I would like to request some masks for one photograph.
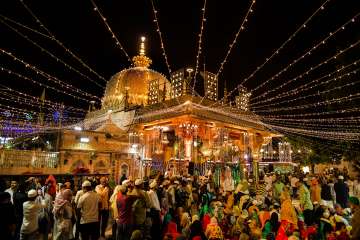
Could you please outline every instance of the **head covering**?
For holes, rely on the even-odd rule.
[[[249,193],[249,191],[247,190],[243,191],[240,191],[240,193],[242,193],[246,195],[250,194]]]
[[[240,216],[240,217],[244,219],[248,218],[249,214],[248,216],[248,211],[246,210],[242,210],[242,212]]]
[[[86,180],[82,183],[82,187],[91,187],[91,182],[87,180]]]
[[[143,180],[141,179],[136,179],[135,182],[135,186],[138,186],[142,184],[143,182]]]
[[[143,239],[143,236],[141,231],[139,230],[134,230],[131,235],[131,236],[130,240],[139,240]]]
[[[122,185],[119,186],[119,190],[121,193],[125,193],[126,191],[126,186]]]
[[[330,217],[330,212],[327,210],[326,209],[323,213],[323,217],[327,219],[328,218]]]
[[[64,199],[70,202],[72,199],[72,191],[69,189],[65,189],[62,193]]]
[[[32,198],[37,196],[37,191],[35,189],[31,189],[31,191],[30,189],[27,195],[29,198]]]
[[[64,184],[65,188],[66,188],[70,189],[71,187],[71,183],[69,182],[65,182]]]
[[[360,202],[358,198],[353,196],[352,195],[349,199],[349,202],[355,205],[360,205]]]
[[[344,178],[341,174],[338,178],[339,180],[343,180]]]
[[[218,224],[218,222],[216,218],[217,217],[212,217],[210,220],[210,224]]]
[[[192,218],[192,223],[193,223],[198,220],[200,220],[198,215],[193,215]]]
[[[69,189],[67,189],[62,192],[60,192],[56,197],[53,206],[53,212],[54,216],[57,216],[60,211],[59,211],[66,203],[71,202],[72,194],[71,190]]]
[[[131,181],[129,179],[125,179],[127,180],[122,181],[122,185],[123,185],[127,186]]]
[[[328,206],[327,202],[325,200],[321,200],[320,203],[321,206]]]
[[[233,209],[233,214],[236,218],[237,217],[240,215],[240,210],[238,206],[234,206]]]
[[[181,226],[185,227],[183,226],[186,226],[188,224],[190,224],[190,220],[191,220],[189,213],[185,212],[181,215],[181,224],[180,222]]]

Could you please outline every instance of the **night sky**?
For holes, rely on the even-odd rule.
[[[219,78],[221,93],[225,82],[230,91],[247,77],[260,65],[308,19],[325,1],[315,0],[258,0],[254,6],[254,11],[250,14],[244,31],[240,33],[238,40]],[[85,62],[106,79],[123,69],[129,67],[129,63],[123,53],[116,45],[110,34],[89,0],[54,0],[50,1],[40,0],[25,0],[27,5],[54,35]],[[130,57],[136,55],[138,50],[139,37],[143,35],[147,37],[148,56],[153,60],[152,69],[168,75],[155,25],[150,0],[119,1],[97,0],[96,3]],[[168,57],[172,70],[195,65],[203,2],[199,0],[159,0],[154,2],[158,12],[159,23]],[[330,0],[323,11],[317,14],[285,47],[278,55],[269,62],[251,79],[245,85],[250,91],[277,73],[343,24],[360,12],[359,0]],[[233,1],[207,0],[205,26],[203,36],[203,51],[200,57],[200,65],[202,69],[205,61],[207,71],[217,72],[251,2],[247,0]],[[103,89],[57,62],[0,22],[1,48],[7,51],[48,73],[76,87],[99,97],[103,96]],[[355,22],[348,26],[279,77],[253,93],[253,97],[270,90],[295,77],[339,51],[358,41],[360,37],[359,16]],[[360,44],[349,51],[298,81],[292,83],[270,95],[275,96],[280,93],[285,92],[333,71],[358,59],[360,55]],[[5,22],[14,27],[40,45],[83,73],[105,86],[105,82],[96,77],[70,56],[54,42],[10,22]],[[38,30],[44,32],[18,0],[2,0],[0,11],[1,15]],[[43,88],[0,71],[1,84],[35,96],[40,96]],[[0,58],[0,65],[41,82],[47,83],[55,87],[60,86],[48,82],[2,54]],[[47,99],[86,109],[89,104],[51,90],[47,90]],[[296,106],[302,104],[314,103],[328,99],[328,94],[280,105],[283,106]],[[346,80],[309,91],[305,95],[346,84],[359,79],[359,73]],[[359,83],[349,88],[340,89],[334,93],[337,98],[359,92]],[[359,100],[331,106],[331,110],[359,106]],[[329,111],[329,106],[301,110],[305,113]],[[299,110],[273,113],[278,115],[299,113]],[[201,93],[201,81],[198,77],[197,88]]]

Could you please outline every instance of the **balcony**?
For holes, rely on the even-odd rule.
[[[59,153],[57,152],[30,151],[28,150],[0,150],[0,168],[3,173],[5,169],[17,169],[15,168],[23,169],[25,168],[29,170],[34,170],[44,168],[53,169],[58,167],[59,159]]]

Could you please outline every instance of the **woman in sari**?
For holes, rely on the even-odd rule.
[[[205,232],[205,236],[210,240],[222,240],[224,239],[222,231],[220,227],[216,218],[214,217],[212,217],[210,221],[210,224],[208,224]]]
[[[293,207],[290,195],[287,187],[284,187],[283,191],[281,194],[280,199],[281,201],[280,218],[281,221],[286,221],[292,224],[292,225],[296,230],[297,226],[297,218],[298,220],[297,214],[294,207]]]

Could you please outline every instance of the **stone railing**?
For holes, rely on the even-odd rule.
[[[57,168],[59,161],[59,153],[57,152],[32,151],[25,150],[0,150],[0,168],[23,168],[21,167],[30,168]]]

